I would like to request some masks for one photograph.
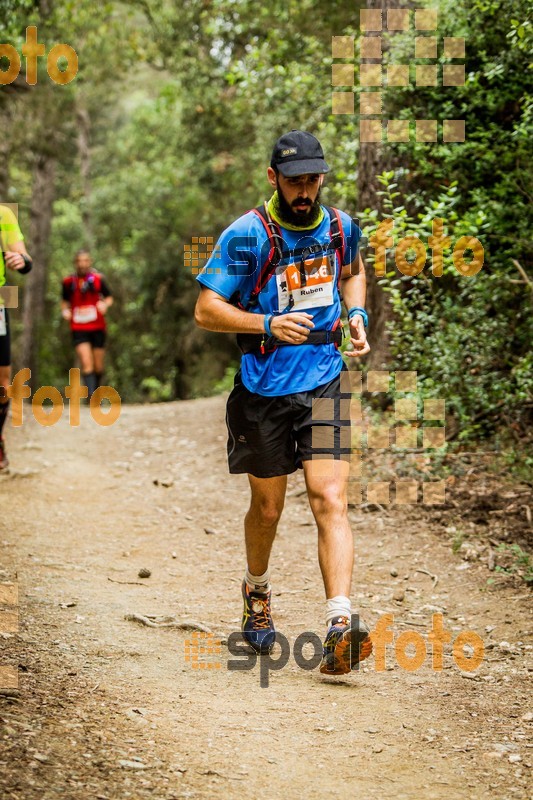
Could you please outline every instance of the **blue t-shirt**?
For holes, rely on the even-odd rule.
[[[280,226],[284,241],[284,257],[259,295],[257,305],[249,310],[254,313],[265,314],[276,312],[302,311],[313,314],[314,330],[331,330],[341,315],[341,304],[337,280],[340,268],[336,254],[310,256],[306,263],[306,286],[301,285],[301,249],[310,245],[330,243],[330,220],[328,212],[324,207],[324,218],[315,229],[301,231],[293,231]],[[342,356],[334,344],[280,346],[268,355],[244,354],[241,361],[242,379],[245,387],[251,392],[267,396],[278,396],[311,390],[334,379],[342,369]],[[238,292],[245,307],[271,247],[264,224],[251,210],[233,222],[221,235],[211,256],[197,279],[200,283],[228,300]],[[346,213],[340,212],[346,247],[342,266],[352,263],[356,257],[361,230]]]

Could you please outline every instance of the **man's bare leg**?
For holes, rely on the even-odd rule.
[[[94,359],[92,345],[88,342],[82,342],[77,345],[75,349],[78,356],[84,381],[88,389],[88,401],[97,388],[96,381]]]
[[[324,583],[327,605],[326,620],[328,627],[320,670],[324,674],[346,674],[373,651],[367,626],[355,615],[351,614],[350,590],[354,556],[353,537],[348,519],[347,494],[349,463],[341,460],[312,460],[304,462],[304,471],[310,505],[317,524],[319,561]]]
[[[287,476],[271,478],[259,478],[249,475],[251,494],[250,507],[245,518],[245,538],[247,561],[247,567],[242,587],[244,605],[242,625],[243,635],[246,641],[259,653],[269,653],[274,645],[275,632],[270,609],[271,594],[268,568],[270,555],[278,524],[283,508],[287,483]]]
[[[101,386],[104,369],[105,348],[93,348],[94,370],[96,378],[97,387]]]
[[[353,537],[348,519],[347,494],[349,463],[341,460],[310,460],[303,463],[310,506],[316,521],[318,530],[318,555],[327,599],[337,596],[349,597],[350,593],[354,554]]]
[[[5,446],[1,444],[3,439],[3,429],[7,416],[9,401],[7,394],[7,390],[10,385],[11,377],[11,366],[0,366],[0,470],[6,469],[9,463],[5,450]]]
[[[270,555],[278,524],[283,509],[287,484],[287,476],[282,476],[271,478],[258,478],[248,475],[251,489],[251,498],[250,507],[246,515],[244,524],[247,561],[249,572],[255,575],[261,575],[267,571]]]

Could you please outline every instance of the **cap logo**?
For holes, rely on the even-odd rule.
[[[288,148],[281,151],[281,157],[286,157],[292,155],[296,155],[297,153],[297,148],[293,147],[292,148]]]

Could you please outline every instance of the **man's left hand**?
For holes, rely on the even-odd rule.
[[[348,350],[344,351],[344,355],[351,357],[359,357],[366,354],[371,350],[367,340],[363,319],[361,316],[356,314],[351,319],[349,322],[350,334],[350,340],[353,346],[353,350]]]
[[[105,315],[107,311],[108,307],[107,303],[103,300],[98,300],[96,304],[96,306],[101,315]]]
[[[9,251],[5,253],[5,260],[6,266],[12,269],[17,271],[21,269],[26,265],[24,259],[20,253]]]

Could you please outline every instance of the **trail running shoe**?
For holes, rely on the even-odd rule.
[[[333,619],[326,636],[323,646],[323,655],[320,667],[320,673],[328,675],[338,675],[345,674],[356,668],[359,663],[370,655],[372,651],[372,644],[368,627],[357,615],[353,613],[351,620],[347,617],[340,617]]]
[[[3,437],[0,440],[0,470],[6,469],[9,465],[9,461],[7,457],[5,446],[5,441]]]
[[[264,594],[250,591],[248,584],[243,579],[242,592],[244,604],[242,622],[241,627],[245,641],[249,643],[254,650],[262,655],[270,653],[275,641],[275,631],[272,619],[270,606],[271,592]]]

